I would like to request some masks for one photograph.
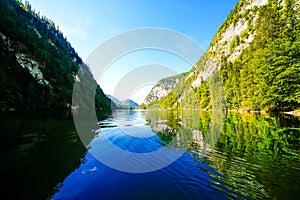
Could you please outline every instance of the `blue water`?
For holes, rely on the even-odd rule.
[[[155,171],[144,173],[129,173],[120,171],[107,166],[95,158],[91,152],[98,151],[110,151],[102,147],[103,140],[98,138],[105,135],[110,142],[122,149],[131,152],[139,153],[152,152],[164,147],[166,143],[152,131],[147,138],[142,132],[147,132],[151,131],[151,127],[146,124],[146,120],[143,112],[139,111],[132,111],[129,113],[126,111],[119,111],[114,117],[100,122],[100,127],[98,133],[91,142],[89,152],[85,155],[84,160],[80,167],[68,176],[57,188],[58,192],[53,197],[53,199],[221,199],[242,197],[243,196],[227,189],[226,185],[216,177],[224,177],[211,167],[201,162],[201,158],[196,159],[189,154],[185,153],[177,160],[166,167]],[[130,135],[130,132],[136,129],[141,131],[140,135]]]
[[[0,128],[0,191],[3,197],[10,199],[141,199],[277,199],[299,199],[300,193],[300,117],[286,115],[250,114],[228,113],[222,116],[218,113],[203,111],[186,111],[181,113],[168,111],[122,111],[116,111],[113,116],[99,122],[83,121],[86,128],[84,140],[80,137],[74,124],[74,120],[68,116],[53,117],[27,116],[21,116],[16,113],[1,113]],[[163,167],[166,163],[170,165]]]
[[[196,164],[192,159],[187,156],[184,156],[171,165],[161,170],[149,173],[137,174],[133,174],[117,171],[106,166],[97,161],[89,154],[87,154],[85,163],[81,165],[78,169],[65,179],[59,192],[55,194],[54,199],[223,199],[226,197],[232,196],[228,190],[224,189],[224,183],[221,182],[209,176],[209,173],[215,173],[212,169],[200,163]],[[206,168],[207,171],[202,171],[201,167]]]
[[[256,116],[233,116],[227,117],[222,132],[214,146],[205,145],[204,135],[208,138],[207,134],[214,123],[214,118],[206,114],[200,115],[196,113],[188,116],[186,121],[183,117],[165,114],[153,114],[142,111],[123,111],[115,112],[112,117],[99,122],[99,129],[95,131],[95,137],[87,147],[88,149],[79,167],[65,178],[65,180],[56,186],[56,192],[51,198],[56,199],[131,199],[244,199],[295,199],[299,193],[299,183],[297,183],[299,172],[299,135],[300,131],[298,125],[283,130],[272,117]],[[183,153],[180,157],[169,165],[157,170],[140,173],[141,166],[154,166],[168,158],[156,155],[139,160],[133,156],[129,156],[125,153],[117,156],[118,152],[128,152],[140,154],[158,151],[164,148],[176,153]],[[105,158],[112,161],[125,171],[115,169],[102,161],[98,155],[109,155]],[[167,146],[171,142],[186,144],[182,141],[189,141],[190,146],[185,149],[175,145]],[[285,135],[289,134],[287,146],[279,145],[277,141],[285,141]],[[129,165],[134,172],[135,168],[138,173],[127,173]],[[298,119],[294,117],[292,122],[296,124]],[[280,135],[277,129],[285,134]],[[203,146],[207,146],[206,151],[203,150]],[[111,148],[111,144],[117,148]]]

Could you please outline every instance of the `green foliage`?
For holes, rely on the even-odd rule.
[[[146,105],[143,103],[141,104],[134,109],[145,109],[143,110],[147,109],[147,105]]]
[[[239,108],[241,103],[240,100],[241,96],[239,88],[240,86],[240,65],[238,64],[231,64],[233,63],[227,61],[225,57],[222,60],[220,73],[223,79],[225,89],[226,101],[226,105],[228,109],[237,109]]]
[[[163,107],[166,109],[170,109],[171,108],[175,105],[176,107],[177,103],[176,105],[178,99],[176,94],[172,91],[167,95],[167,96],[160,101],[160,103],[162,106]]]
[[[197,88],[196,93],[196,97],[199,103],[199,108],[203,109],[207,108],[207,109],[211,107],[211,102],[209,90],[208,86],[206,82],[202,80],[201,83],[201,85]]]
[[[261,7],[259,11],[259,16],[255,28],[257,32],[254,40],[247,49],[242,52],[241,56],[232,63],[228,62],[225,57],[223,60],[221,72],[226,91],[227,105],[229,109],[262,110],[278,111],[295,109],[299,107],[300,89],[300,36],[300,23],[293,8],[295,1],[286,1],[286,7],[279,6],[276,2],[271,2],[265,6]],[[231,44],[231,50],[239,43],[236,37]]]
[[[240,43],[240,39],[238,35],[236,36],[235,36],[230,45],[230,51],[232,52]]]

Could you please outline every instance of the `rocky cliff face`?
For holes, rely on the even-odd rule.
[[[192,87],[197,88],[201,83],[201,79],[206,80],[216,69],[220,69],[221,63],[222,58],[227,57],[228,61],[232,62],[240,56],[244,49],[246,49],[254,39],[256,34],[255,29],[259,13],[260,7],[265,6],[269,0],[243,0],[238,3],[234,9],[229,15],[225,22],[219,27],[219,29],[211,43],[210,47],[206,53],[207,57],[202,57],[199,62],[190,73],[188,77],[193,77]],[[194,74],[197,74],[196,78],[195,78]],[[205,61],[203,64],[203,59]]]
[[[180,74],[178,75],[166,78],[161,80],[152,88],[150,92],[145,99],[143,103],[146,105],[149,105],[154,102],[158,101],[168,95],[170,91],[172,91],[174,88],[184,76],[186,74]]]

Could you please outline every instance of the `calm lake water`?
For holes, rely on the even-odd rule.
[[[135,111],[119,110],[111,117],[101,121],[92,128],[86,130],[89,140],[88,151],[82,143],[76,131],[72,118],[65,117],[57,118],[19,117],[11,115],[1,116],[0,164],[1,192],[3,196],[9,195],[13,199],[188,199],[299,199],[300,195],[300,151],[300,117],[286,115],[272,116],[268,115],[227,113],[226,116],[216,112],[198,111],[186,111],[179,113],[168,111]],[[112,150],[106,148],[104,137],[115,146],[125,151],[139,154],[153,152],[166,148],[175,152],[179,149],[184,153],[176,161],[161,169],[146,173],[127,173],[108,167],[97,159],[96,153],[104,153]],[[111,161],[119,156],[111,156]],[[137,162],[133,156],[132,163]],[[156,163],[155,156],[151,162]]]

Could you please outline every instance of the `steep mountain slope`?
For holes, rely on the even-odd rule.
[[[0,3],[0,110],[30,110],[34,111],[43,110],[66,110],[71,109],[72,93],[74,81],[79,79],[76,74],[80,66],[85,75],[90,82],[84,86],[89,87],[95,82],[89,69],[82,61],[66,39],[51,20],[34,12],[27,1],[24,6],[20,1],[8,0],[1,0]],[[95,98],[97,110],[110,111],[110,101],[103,93],[98,85]],[[90,105],[85,105],[83,101],[81,107],[93,107]],[[87,87],[82,91],[88,91]]]
[[[198,63],[192,69],[165,98],[158,102],[162,106],[166,108],[176,108],[179,106],[185,108],[211,108],[215,102],[222,102],[229,109],[252,110],[288,110],[300,108],[300,6],[299,0],[280,0],[276,1],[266,0],[241,0],[231,12],[225,22],[221,25],[210,46],[206,53],[200,58]]]
[[[183,77],[184,77],[185,73],[181,74],[180,74],[166,78],[161,80],[152,88],[150,92],[145,99],[143,103],[146,105],[148,105],[159,100],[168,95],[169,92],[174,89],[174,88]]]

